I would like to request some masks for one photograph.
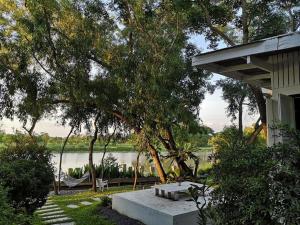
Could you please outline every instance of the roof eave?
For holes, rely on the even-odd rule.
[[[193,66],[198,66],[205,65],[211,63],[215,63],[215,62],[228,60],[236,58],[241,58],[253,55],[262,54],[289,49],[294,48],[300,47],[300,32],[291,33],[270,38],[262,40],[247,44],[235,46],[211,52],[205,53],[199,55],[194,57],[192,63]]]

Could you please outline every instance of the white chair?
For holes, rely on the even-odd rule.
[[[108,180],[96,179],[97,186],[99,189],[99,190],[103,192],[106,185],[107,191],[108,189]]]

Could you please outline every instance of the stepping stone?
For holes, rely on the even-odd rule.
[[[66,217],[66,215],[62,214],[53,214],[55,215],[51,215],[40,217],[44,220],[53,219],[62,217]]]
[[[90,205],[94,204],[93,203],[86,201],[82,201],[84,202],[80,202],[81,204],[86,206]]]
[[[48,202],[48,201],[44,204],[47,205],[53,205],[55,203],[51,202]]]
[[[69,208],[73,208],[71,209],[79,208],[79,206],[78,205],[70,204],[66,206]]]
[[[40,209],[35,212],[39,213],[44,213],[53,211],[60,210],[60,208],[56,207],[54,208],[44,209]]]
[[[68,217],[63,217],[61,218],[52,219],[45,221],[44,222],[48,224],[53,224],[61,222],[70,222],[72,219]]]
[[[91,198],[92,200],[97,201],[101,201],[101,199],[96,197],[95,198]]]
[[[52,225],[75,225],[75,222],[69,222],[65,223],[56,223]]]
[[[38,215],[42,217],[43,216],[57,215],[58,214],[64,213],[64,211],[62,210],[58,210],[56,211],[48,212],[40,214]]]
[[[50,205],[45,205],[40,208],[43,209],[48,209],[56,207],[58,207],[58,205],[54,204]]]
[[[47,202],[42,206],[46,207],[44,206],[51,206],[56,204],[53,203],[47,203]]]

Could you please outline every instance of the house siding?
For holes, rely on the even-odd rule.
[[[276,143],[285,141],[274,127],[279,124],[288,124],[291,128],[295,128],[295,115],[293,103],[292,98],[287,96],[297,95],[300,94],[300,62],[300,51],[298,48],[297,50],[291,51],[287,53],[278,53],[271,56],[268,61],[273,65],[273,70],[271,73],[272,95],[271,99],[267,99],[267,113],[268,135],[268,145],[270,146]]]
[[[273,96],[277,96],[279,93],[287,95],[292,95],[300,93],[300,65],[299,60],[300,62],[300,50],[295,50],[288,53],[279,53],[271,56],[271,62],[273,66],[273,71],[271,74],[271,79],[273,94]]]

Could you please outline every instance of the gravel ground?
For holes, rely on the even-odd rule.
[[[110,207],[102,207],[99,209],[101,214],[102,215],[111,221],[112,221],[118,225],[144,225],[144,224],[136,220],[130,218],[126,216],[120,214],[116,211],[111,209],[113,208]]]

